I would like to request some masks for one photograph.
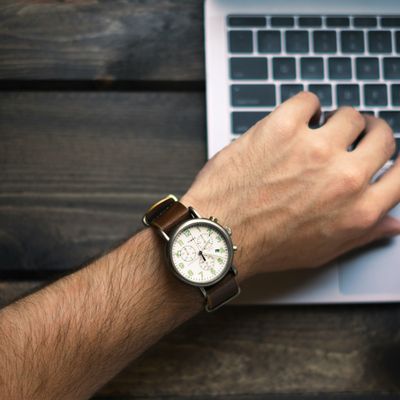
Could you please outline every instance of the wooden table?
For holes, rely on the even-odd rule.
[[[4,304],[69,269],[82,264],[106,251],[139,229],[141,214],[148,204],[166,193],[183,193],[206,160],[206,150],[202,2],[193,0],[35,1],[1,0],[0,8],[0,144],[0,303]],[[400,398],[400,305],[354,305],[321,307],[228,307],[212,315],[201,315],[169,335],[112,381],[98,394],[98,398],[203,398],[231,399]]]

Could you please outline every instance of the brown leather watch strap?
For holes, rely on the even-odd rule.
[[[236,280],[234,272],[233,273],[232,268],[224,277],[222,280],[211,286],[204,288],[206,295],[206,311],[212,311],[218,308],[233,298],[239,295],[240,291],[240,288]]]

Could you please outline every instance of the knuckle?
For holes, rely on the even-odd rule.
[[[396,143],[393,134],[392,130],[390,128],[388,129],[384,129],[383,128],[382,133],[384,144],[384,151],[387,158],[388,158],[393,155],[396,149]]]
[[[353,213],[353,223],[356,229],[364,230],[372,227],[376,224],[379,219],[380,215],[379,211],[376,206],[369,202],[365,202],[361,204],[358,204],[356,209]]]
[[[308,91],[302,91],[298,93],[298,96],[302,98],[304,101],[316,104],[319,104],[320,102],[319,98],[315,93]]]
[[[382,118],[377,118],[375,117],[379,125],[379,128],[382,130],[384,130],[391,133],[393,136],[393,131],[390,125]]]
[[[346,106],[341,108],[342,113],[344,113],[348,119],[348,121],[360,131],[364,129],[366,125],[366,123],[365,119],[361,113],[359,112],[354,108],[349,106]]]
[[[342,170],[340,174],[340,180],[342,184],[343,188],[346,192],[359,192],[365,184],[365,173],[361,169],[350,166],[348,166]]]
[[[331,158],[332,150],[332,148],[327,141],[320,138],[313,137],[311,141],[308,146],[310,156],[312,161],[314,161],[318,163],[323,163],[327,161]]]
[[[282,118],[282,115],[279,113],[275,113],[271,119],[272,126],[272,130],[278,133],[279,134],[287,135],[288,136],[293,135],[297,132],[299,128],[297,123],[295,119],[293,118]],[[284,110],[279,110],[282,111]]]

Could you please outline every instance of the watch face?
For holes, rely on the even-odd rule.
[[[217,224],[205,219],[195,219],[182,224],[170,239],[169,251],[172,264],[178,276],[185,281],[194,285],[207,285],[215,282],[222,278],[230,267],[232,260],[232,243],[230,238],[226,231]]]

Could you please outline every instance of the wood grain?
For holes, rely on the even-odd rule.
[[[204,102],[203,95],[198,93],[159,93],[155,92],[121,93],[117,92],[95,93],[15,93],[2,93],[0,102],[0,270],[62,270],[81,265],[128,237],[140,227],[142,213],[154,200],[168,193],[183,194],[206,159],[205,145]]]
[[[124,0],[102,1],[91,0],[71,1],[60,1],[50,0],[38,1],[26,0],[22,1],[4,0],[0,3],[0,80],[73,80],[78,81],[89,80],[179,81],[195,81],[204,79],[203,30],[203,2],[199,0],[145,0]]]

